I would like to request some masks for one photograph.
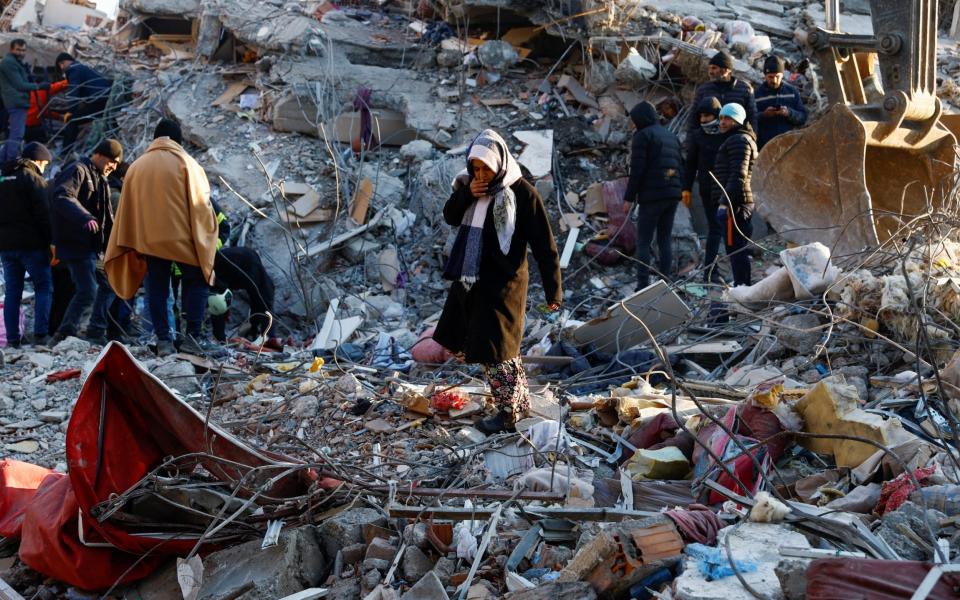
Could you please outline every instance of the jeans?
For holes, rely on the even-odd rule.
[[[105,333],[107,326],[108,310],[116,296],[109,284],[104,273],[97,270],[97,258],[92,256],[88,258],[61,260],[70,272],[75,291],[66,309],[58,332],[67,335],[75,335],[79,332],[81,324],[89,318],[86,331],[88,335]]]
[[[4,275],[5,292],[4,307],[4,321],[7,339],[12,341],[20,339],[19,320],[20,307],[24,286],[24,277],[27,272],[32,280],[35,296],[34,333],[37,337],[48,335],[49,321],[53,295],[53,288],[49,252],[45,250],[24,250],[22,251],[6,251],[0,252]]]
[[[156,333],[150,314],[149,305],[147,299],[147,292],[138,301],[136,312],[141,315],[141,319],[144,330],[149,333],[155,335]],[[169,331],[169,338],[172,339],[176,330],[171,325],[175,323],[174,304],[172,289],[167,301],[167,320]],[[150,289],[149,277],[149,272],[144,282],[144,288],[145,292]]]
[[[658,261],[659,271],[665,278],[669,275],[672,265],[672,229],[674,217],[677,209],[678,200],[667,200],[641,204],[637,208],[637,241],[636,254],[638,261],[637,271],[638,279],[638,290],[647,287],[649,283],[650,248],[655,232],[658,248]]]
[[[733,224],[732,231],[726,241],[726,252],[730,260],[731,269],[735,286],[751,286],[751,270],[750,255],[748,251],[746,237],[752,236],[752,210],[742,207],[734,211],[735,220]]]
[[[162,341],[172,341],[167,311],[167,303],[170,293],[171,260],[147,256],[147,305],[157,338]],[[183,311],[186,315],[186,333],[196,338],[200,338],[209,291],[207,284],[199,267],[180,264],[180,269],[183,275],[183,290],[182,299]]]
[[[708,231],[705,243],[705,252],[704,261],[705,277],[709,278],[713,272],[713,267],[719,253],[720,242],[723,236],[722,228],[716,217],[718,207],[718,203],[710,196],[711,187],[700,185],[700,193],[703,209],[705,214],[708,227]]]
[[[5,144],[0,162],[7,162],[15,160],[20,156],[21,146],[25,134],[27,115],[28,109],[11,108],[7,108],[8,118],[8,136]]]

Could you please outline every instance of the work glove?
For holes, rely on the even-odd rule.
[[[684,205],[690,210],[692,203],[692,195],[691,191],[685,190],[681,192],[681,200]]]

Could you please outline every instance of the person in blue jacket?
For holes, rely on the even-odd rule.
[[[90,67],[75,60],[73,56],[65,52],[59,54],[56,59],[56,66],[65,76],[68,83],[67,94],[70,110],[70,117],[64,130],[63,144],[64,154],[68,155],[72,151],[82,125],[93,121],[98,118],[103,118],[112,87],[112,81]]]
[[[758,140],[758,147],[762,149],[765,144],[775,137],[806,124],[807,112],[799,93],[795,87],[783,81],[784,75],[784,61],[778,56],[769,56],[764,63],[764,72],[765,82],[757,89],[756,102],[759,115]]]

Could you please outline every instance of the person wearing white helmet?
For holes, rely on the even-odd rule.
[[[747,112],[740,104],[728,103],[719,112],[721,133],[725,138],[717,152],[713,174],[719,184],[713,187],[712,193],[719,207],[717,217],[721,224],[727,254],[730,259],[734,285],[751,285],[750,258],[748,250],[748,240],[752,233],[751,219],[754,207],[750,181],[758,153],[755,133],[747,119]]]

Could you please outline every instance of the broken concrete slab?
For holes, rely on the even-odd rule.
[[[282,532],[277,545],[261,549],[262,540],[255,540],[212,553],[203,559],[203,580],[197,600],[225,600],[229,598],[281,598],[319,585],[327,575],[327,565],[316,528],[308,525]],[[141,600],[168,600],[173,597],[180,597],[176,565],[172,563],[136,586],[136,596]]]
[[[401,596],[401,600],[450,600],[443,585],[435,574],[431,571],[424,576],[409,590]]]
[[[527,169],[533,178],[539,178],[547,175],[552,171],[553,155],[553,130],[531,130],[527,131],[517,131],[512,134],[527,146],[522,151],[517,157],[517,161]]]
[[[417,582],[433,569],[434,563],[421,549],[415,546],[408,546],[404,552],[402,563],[402,571],[405,579],[410,582]]]
[[[505,595],[503,600],[596,600],[597,594],[591,585],[587,582],[581,581],[577,582],[549,582],[532,589],[512,592]]]
[[[378,511],[368,508],[356,508],[344,511],[332,517],[318,526],[318,533],[323,542],[324,551],[327,557],[335,557],[338,551],[350,545],[364,542],[363,533],[364,526],[373,525],[381,527],[386,526],[386,520]]]

